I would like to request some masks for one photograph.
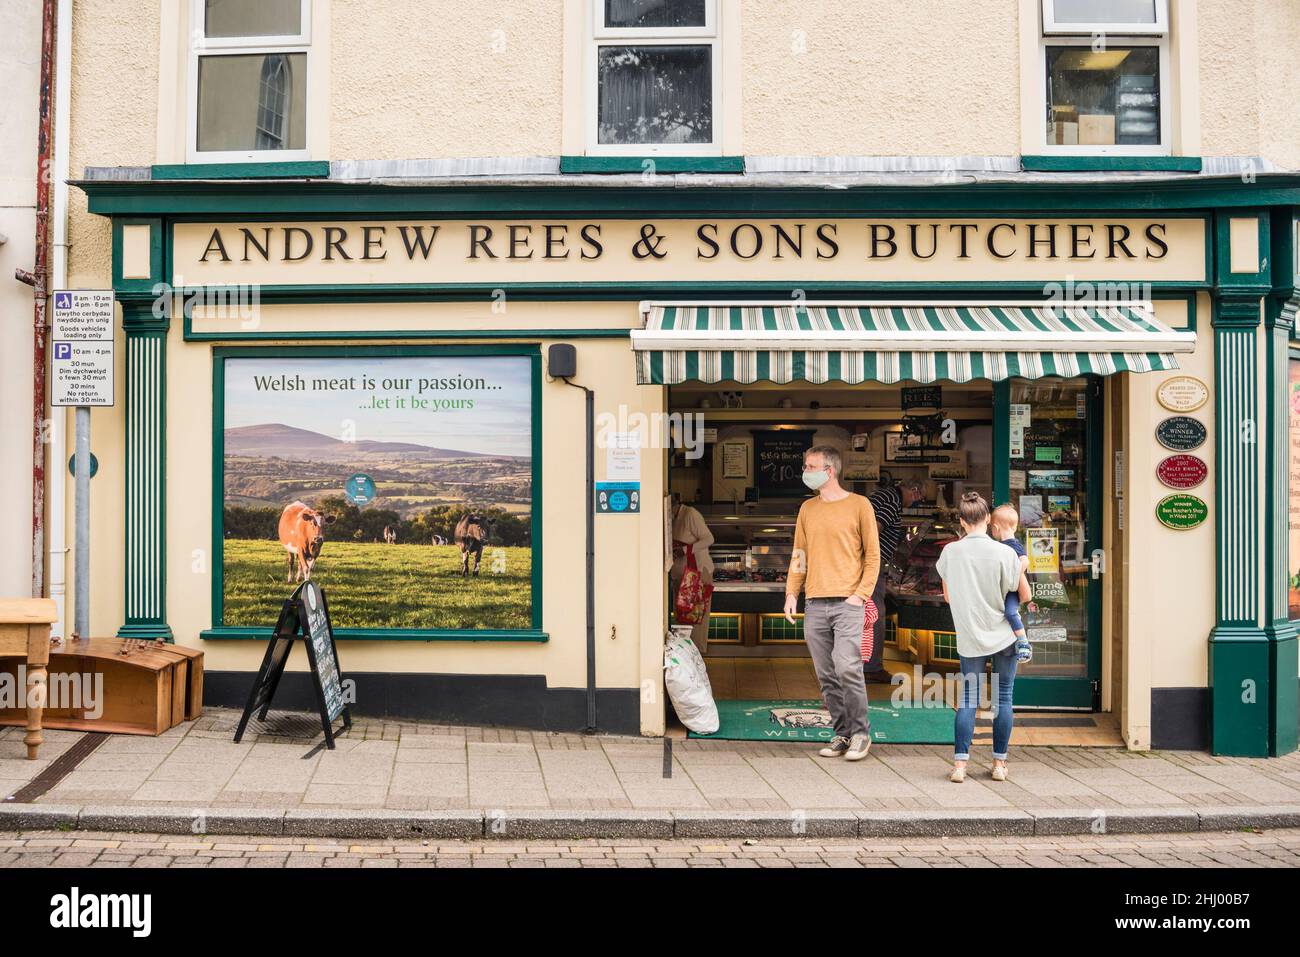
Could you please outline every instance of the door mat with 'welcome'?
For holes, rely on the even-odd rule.
[[[719,730],[712,734],[688,733],[689,738],[729,740],[763,740],[807,742],[826,742],[834,736],[828,713],[820,700],[717,700],[720,722]],[[905,708],[893,707],[888,700],[870,702],[869,716],[873,741],[912,744],[953,744],[953,711],[945,706]]]

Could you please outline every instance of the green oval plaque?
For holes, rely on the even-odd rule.
[[[1168,496],[1157,503],[1156,512],[1158,520],[1168,528],[1179,530],[1193,529],[1203,524],[1208,516],[1208,504],[1197,496],[1181,493]]]

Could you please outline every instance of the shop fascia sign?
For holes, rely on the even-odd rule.
[[[175,272],[191,283],[258,282],[262,283],[562,280],[578,275],[617,281],[661,276],[676,280],[746,278],[872,278],[906,280],[940,269],[999,279],[1053,278],[1203,281],[1205,224],[1199,217],[1132,220],[973,219],[969,220],[757,220],[621,220],[355,221],[282,223],[183,223],[174,225]]]

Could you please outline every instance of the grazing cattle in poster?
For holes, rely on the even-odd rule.
[[[331,618],[338,628],[377,630],[513,630],[537,628],[533,602],[534,468],[535,418],[531,393],[540,363],[529,355],[379,355],[363,349],[355,355],[234,356],[221,358],[222,447],[221,626],[270,627],[284,601],[286,552],[291,553],[292,572],[329,592]],[[363,499],[348,484],[360,474],[374,481]],[[323,557],[315,537],[329,537]]]
[[[455,543],[459,546],[461,555],[461,576],[467,578],[470,574],[470,560],[473,559],[473,575],[478,577],[483,547],[490,536],[493,523],[477,514],[465,514],[459,519],[454,534]]]
[[[278,529],[280,542],[288,554],[288,569],[286,581],[290,583],[310,579],[312,570],[319,555],[325,539],[324,526],[334,522],[334,515],[324,515],[300,501],[295,501],[285,508],[280,517]]]

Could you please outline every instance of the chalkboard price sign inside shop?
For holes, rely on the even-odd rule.
[[[813,445],[814,430],[754,430],[754,456],[756,468],[756,483],[760,497],[793,497],[807,495],[807,488],[803,485],[802,478],[805,452]]]
[[[324,592],[308,579],[284,603],[233,740],[239,743],[253,713],[258,713],[259,720],[265,720],[295,641],[303,639],[326,744],[329,749],[335,749],[333,723],[341,717],[344,731],[351,729],[350,715],[345,703],[336,647]]]

